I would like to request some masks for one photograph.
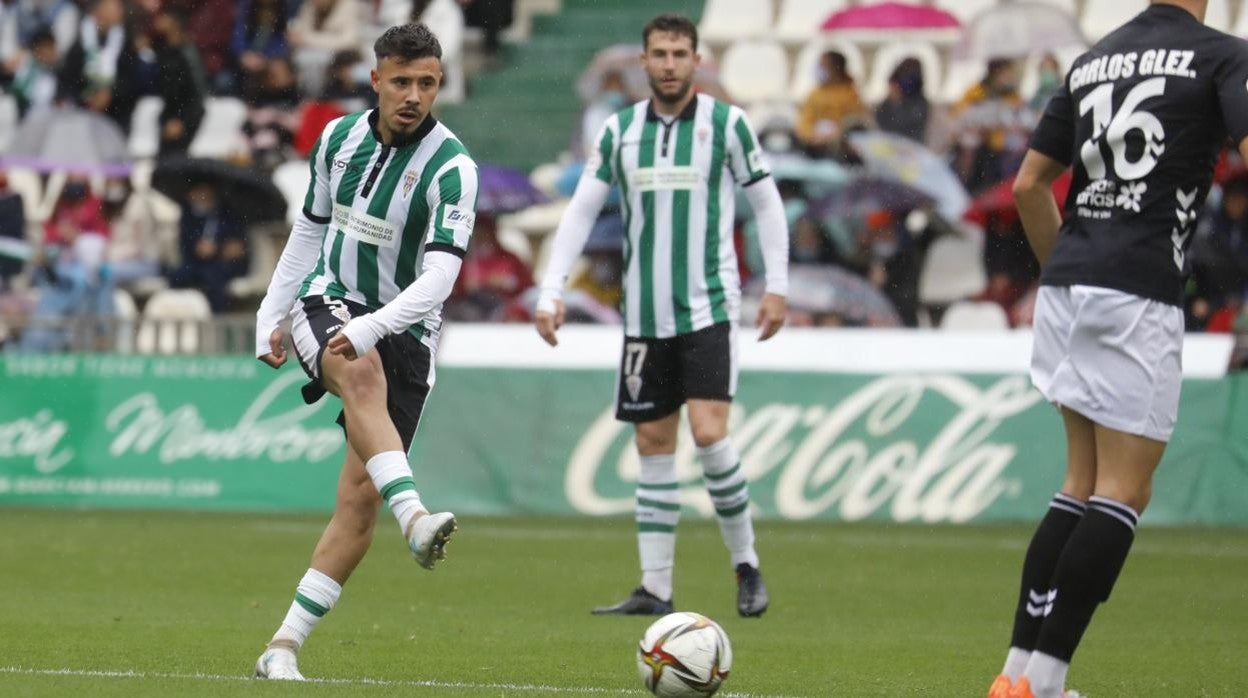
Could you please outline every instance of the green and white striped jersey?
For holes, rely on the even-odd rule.
[[[770,175],[756,137],[742,109],[699,94],[680,115],[673,118],[659,117],[647,99],[610,116],[599,133],[596,151],[590,156],[586,172],[605,183],[619,185],[626,229],[624,307],[625,335],[662,338],[693,332],[721,322],[739,320],[740,280],[733,238],[735,185],[749,185]]]
[[[436,250],[464,256],[474,224],[478,187],[477,166],[452,132],[429,115],[410,139],[384,146],[376,127],[376,109],[344,116],[329,123],[315,145],[310,160],[312,179],[305,199],[304,215],[314,222],[328,224],[315,267],[302,282],[296,297],[319,295],[346,299],[377,309],[391,301],[420,275],[425,251]],[[410,330],[435,342],[441,322],[440,306]]]

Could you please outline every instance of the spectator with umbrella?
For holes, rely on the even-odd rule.
[[[899,135],[921,143],[925,142],[930,112],[930,106],[924,94],[924,86],[922,66],[916,57],[906,57],[895,67],[889,78],[887,97],[876,107],[875,120],[881,130]]]
[[[846,55],[836,51],[828,51],[821,56],[817,68],[817,85],[804,102],[800,110],[796,127],[796,136],[812,154],[830,154],[835,151],[842,134],[854,121],[861,122],[867,118],[869,113],[859,94],[853,77],[848,74]]]
[[[128,132],[131,117],[141,91],[139,81],[142,73],[139,56],[130,33],[124,25],[125,9],[122,0],[93,0],[90,13],[82,21],[76,42],[65,57],[59,81],[62,98],[96,112],[108,115],[123,132]]]

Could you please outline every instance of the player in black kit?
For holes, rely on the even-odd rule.
[[[1042,266],[1031,373],[1034,386],[1061,410],[1068,444],[1066,478],[1035,533],[1025,557],[1011,643],[1003,671],[990,688],[989,698],[1062,698],[1069,662],[1098,605],[1108,599],[1131,546],[1138,517],[1149,501],[1153,475],[1172,432],[1178,406],[1184,321],[1181,307],[1190,235],[1210,186],[1215,159],[1227,139],[1248,159],[1248,45],[1202,24],[1207,0],[1154,0],[1146,10],[1110,34],[1075,61],[1062,89],[1052,98],[1036,130],[1013,189],[1027,237]],[[1069,166],[1074,171],[1063,219],[1050,193],[1050,185]]]

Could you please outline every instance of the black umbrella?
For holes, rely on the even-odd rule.
[[[191,188],[202,183],[208,183],[216,189],[219,198],[230,211],[246,224],[261,223],[284,220],[287,207],[285,198],[269,177],[251,169],[238,166],[222,160],[178,157],[160,160],[152,176],[152,187],[180,203],[184,203]]]

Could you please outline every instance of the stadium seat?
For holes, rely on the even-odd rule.
[[[1220,31],[1226,32],[1230,32],[1231,26],[1231,0],[1208,0],[1205,18],[1205,24]],[[1242,4],[1240,14],[1243,14]]]
[[[134,348],[134,324],[138,317],[138,310],[134,298],[124,289],[115,289],[113,293],[116,325],[116,333],[114,345],[114,350],[123,354],[133,353]]]
[[[136,348],[139,353],[150,354],[194,353],[199,351],[201,340],[201,324],[212,319],[212,314],[208,301],[200,291],[192,289],[170,289],[157,292],[147,301],[136,338]]]
[[[6,151],[14,133],[17,129],[20,121],[16,100],[10,94],[4,93],[0,95],[0,153]]]
[[[905,42],[897,41],[884,44],[876,50],[872,63],[871,72],[862,94],[863,98],[869,103],[877,103],[887,96],[888,78],[899,63],[907,57],[913,57],[919,60],[922,66],[924,79],[924,93],[930,100],[936,96],[942,75],[940,53],[932,44],[923,42]]]
[[[248,239],[249,251],[249,267],[246,275],[232,279],[227,286],[227,294],[236,299],[262,298],[266,291],[281,254],[276,236],[281,229],[270,226],[258,226],[251,229]]]
[[[799,52],[794,62],[789,94],[790,99],[796,102],[804,101],[816,85],[816,71],[820,57],[828,50],[837,51],[845,55],[848,73],[861,85],[866,79],[865,69],[866,64],[861,50],[857,44],[841,39],[826,37],[820,37],[806,43]]]
[[[1235,16],[1234,21],[1229,30],[1230,34],[1243,38],[1248,36],[1248,2],[1241,0],[1238,3],[1238,11],[1234,13]]]
[[[1077,16],[1078,12],[1077,4],[1077,0],[1030,0],[1032,1],[1057,7],[1067,12],[1072,16]]]
[[[723,55],[720,72],[722,85],[736,103],[758,102],[784,99],[789,71],[787,54],[779,43],[768,41],[743,41],[732,44]]]
[[[130,131],[128,142],[128,149],[132,157],[140,159],[157,157],[160,146],[160,129],[159,118],[164,106],[163,99],[157,96],[145,96],[138,100],[131,118]]]
[[[1080,22],[1081,28],[1089,41],[1095,42],[1110,32],[1123,24],[1148,7],[1149,0],[1086,0]]]
[[[189,154],[194,157],[225,158],[239,150],[242,144],[242,135],[241,130],[247,116],[247,107],[241,100],[229,97],[210,97],[205,102],[205,115],[199,130],[189,148]]]
[[[789,44],[800,44],[816,38],[825,19],[832,14],[849,6],[853,0],[782,0],[774,34],[776,38]]]
[[[756,131],[760,133],[768,129],[777,127],[791,131],[795,128],[798,115],[798,107],[791,102],[785,101],[781,102],[762,102],[749,105],[746,110],[749,121]]]
[[[955,103],[961,99],[969,88],[983,79],[986,72],[986,62],[979,59],[953,59],[949,63],[944,80],[938,94],[940,101],[947,103]]]
[[[273,183],[283,195],[287,202],[286,223],[293,223],[302,210],[311,178],[311,173],[308,162],[295,160],[282,163],[274,169],[272,176]]]
[[[944,314],[940,326],[941,330],[980,331],[1000,331],[1009,329],[1009,322],[1006,312],[998,303],[987,301],[960,301],[952,304]]]
[[[964,26],[969,24],[974,18],[983,12],[994,7],[998,4],[998,0],[934,0],[933,4],[938,8],[955,16]]]
[[[699,30],[700,39],[712,43],[726,43],[742,39],[761,38],[769,35],[774,16],[773,0],[752,0],[745,2],[738,0],[707,0],[703,12]]]
[[[987,277],[983,263],[983,232],[977,229],[967,228],[961,235],[944,235],[934,240],[927,252],[920,275],[918,293],[920,304],[927,306],[942,306],[977,295],[987,287]]]

